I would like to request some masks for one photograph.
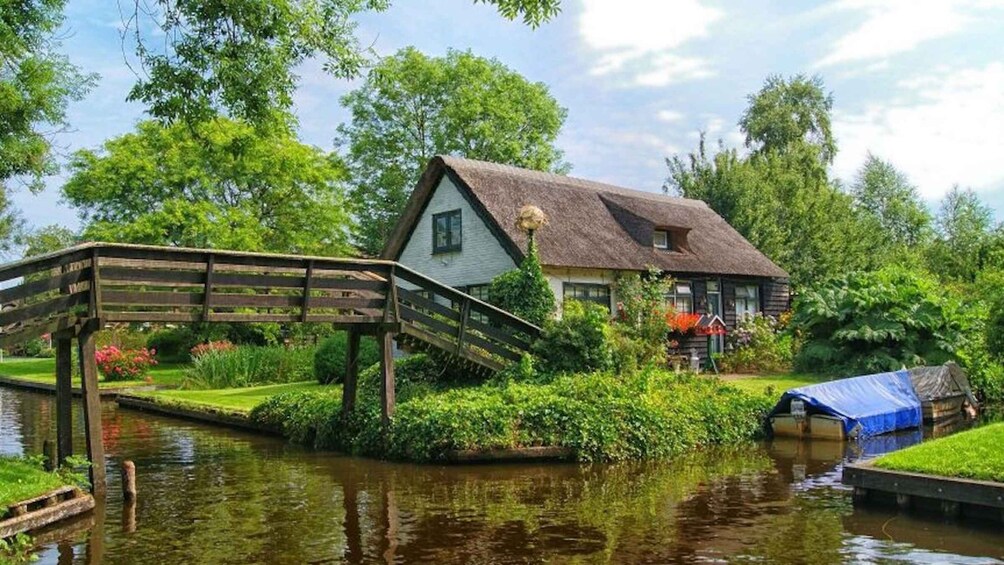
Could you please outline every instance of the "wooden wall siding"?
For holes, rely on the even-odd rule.
[[[391,332],[419,342],[477,370],[497,370],[519,359],[539,333],[540,328],[394,262],[273,255],[126,245],[90,244],[81,247],[0,267],[0,280],[18,283],[0,291],[0,301],[7,306],[0,313],[0,347],[55,331],[80,326],[94,319],[99,325],[111,322],[321,322],[368,333]],[[421,291],[432,300],[419,296],[415,289]],[[457,304],[457,310],[441,304]]]

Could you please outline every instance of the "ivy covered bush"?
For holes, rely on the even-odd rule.
[[[795,302],[792,323],[794,330],[799,332],[803,342],[795,361],[798,370],[846,375],[862,374],[894,370],[907,366],[939,364],[954,358],[961,343],[960,332],[963,324],[959,306],[938,282],[926,276],[897,267],[890,267],[875,272],[850,274],[836,278],[800,296]]]
[[[559,320],[548,320],[539,339],[534,343],[533,350],[538,358],[543,371],[552,373],[583,372],[609,369],[613,362],[613,351],[610,339],[609,318],[608,310],[599,304],[574,300],[566,300],[563,309],[563,317]]]
[[[542,326],[552,315],[556,308],[556,300],[541,267],[534,240],[530,238],[528,253],[518,268],[501,274],[493,279],[489,288],[489,302],[501,309],[507,311],[537,326]]]

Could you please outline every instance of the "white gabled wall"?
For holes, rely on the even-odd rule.
[[[399,261],[406,266],[451,287],[489,283],[495,276],[516,267],[515,263],[483,221],[448,177],[444,176],[435,189],[412,234],[402,250]],[[460,251],[433,255],[432,228],[432,215],[456,209],[461,209],[462,229],[462,247]]]

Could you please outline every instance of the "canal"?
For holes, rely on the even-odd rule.
[[[550,464],[453,467],[398,464],[305,451],[277,439],[137,413],[106,404],[103,415],[104,440],[109,460],[110,498],[94,514],[38,535],[40,563],[207,563],[691,563],[695,562],[766,563],[997,563],[1004,559],[1004,537],[998,527],[919,520],[883,511],[854,510],[849,491],[839,484],[841,463],[918,441],[909,434],[859,446],[785,441],[706,451],[668,462],[607,465]],[[0,454],[40,453],[43,440],[54,437],[55,417],[52,397],[0,388]],[[138,471],[139,502],[131,511],[123,506],[118,479],[118,463],[133,459]],[[76,427],[83,430],[78,410]]]

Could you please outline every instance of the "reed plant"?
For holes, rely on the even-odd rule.
[[[200,390],[249,387],[267,384],[288,383],[309,380],[313,375],[313,364],[314,348],[308,347],[260,346],[239,346],[233,348],[208,351],[193,359],[192,365],[186,372],[182,387],[191,390]]]

